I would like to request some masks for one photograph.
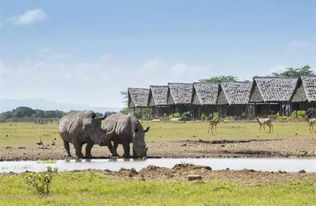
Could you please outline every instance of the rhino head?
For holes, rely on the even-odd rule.
[[[98,145],[103,146],[108,144],[108,136],[115,132],[113,131],[115,130],[110,131],[106,131],[108,130],[102,128],[101,125],[102,120],[103,120],[108,116],[106,115],[102,116],[104,117],[97,117],[95,113],[91,113],[93,114],[89,115],[82,120],[83,124],[83,129],[90,137],[93,142]]]
[[[134,133],[133,134],[133,156],[136,157],[145,157],[147,156],[147,152],[148,148],[147,148],[144,140],[145,138],[145,133],[148,132],[149,128],[148,126],[145,130],[144,130],[140,123],[136,126]]]

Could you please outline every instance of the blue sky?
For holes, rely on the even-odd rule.
[[[215,75],[236,75],[240,80],[249,79],[256,75],[266,75],[272,72],[279,72],[288,67],[298,67],[308,64],[316,70],[316,0],[276,0],[256,1],[252,0],[192,1],[177,0],[143,1],[103,1],[99,0],[87,1],[70,0],[38,1],[0,0],[0,99],[8,99],[43,98],[60,102],[98,106],[122,106],[122,99],[119,92],[129,87],[147,87],[152,84],[165,84],[169,82],[191,82]]]

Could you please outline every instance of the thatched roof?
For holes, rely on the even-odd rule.
[[[148,103],[149,89],[141,88],[128,88],[128,106],[129,108],[138,107],[147,107],[148,105]]]
[[[252,82],[221,82],[219,86],[219,93],[217,101],[217,104],[222,105],[226,104],[233,105],[239,105],[248,104]]]
[[[173,104],[178,105],[191,104],[192,99],[193,85],[190,83],[168,83],[168,88],[169,86],[168,93],[168,103],[169,105]]]
[[[156,86],[151,85],[150,87],[148,105],[151,106],[162,106],[167,105],[168,87],[168,86]]]
[[[195,105],[215,105],[217,101],[217,99],[219,87],[218,83],[208,83],[196,82],[194,83],[193,84],[193,97],[192,104]]]
[[[254,77],[254,79],[251,91],[249,103],[256,103],[265,102],[269,103],[278,102],[289,102],[292,95],[296,86],[297,78],[285,77]]]
[[[304,75],[299,78],[297,82],[296,88],[292,97],[291,102],[304,102],[306,101],[311,103],[312,102],[316,102],[316,75]]]

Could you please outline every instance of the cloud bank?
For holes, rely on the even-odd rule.
[[[6,18],[3,24],[3,25],[8,24],[17,26],[30,25],[42,22],[47,19],[47,15],[45,11],[41,9],[31,9],[33,10],[28,10],[26,11],[22,14],[15,16]]]
[[[73,55],[54,50],[50,48],[46,48],[40,50],[37,54],[21,61],[15,62],[0,61],[0,99],[10,98],[14,99],[33,98],[41,98],[50,99],[61,102],[76,104],[82,104],[94,106],[106,106],[119,107],[123,106],[122,101],[121,91],[126,91],[128,87],[143,87],[147,88],[151,85],[165,85],[169,82],[192,82],[212,75],[212,67],[208,65],[197,65],[182,63],[169,63],[157,58],[149,59],[141,63],[136,63],[132,65],[125,65],[119,64],[125,60],[108,53],[95,59],[95,61],[81,61],[77,59]]]

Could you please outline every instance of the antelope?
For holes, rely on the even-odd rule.
[[[309,123],[309,128],[311,134],[313,130],[314,132],[314,127],[316,124],[316,118],[305,118],[308,123]]]
[[[265,131],[265,126],[266,124],[269,128],[269,134],[272,130],[273,131],[272,119],[270,118],[258,118],[258,117],[256,118],[258,123],[259,123],[260,129],[260,133],[261,131],[262,126],[263,127]]]
[[[219,120],[209,120],[208,134],[211,128],[212,135],[215,130],[215,133],[218,133],[216,131],[217,125],[219,122]]]

